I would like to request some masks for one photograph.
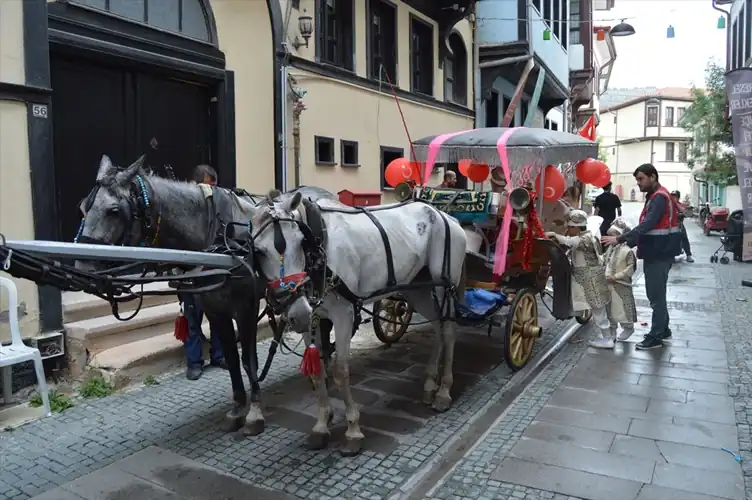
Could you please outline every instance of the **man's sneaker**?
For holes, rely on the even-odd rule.
[[[636,344],[635,348],[639,350],[645,350],[650,349],[659,348],[663,347],[663,342],[659,339],[652,337],[646,337],[644,340],[637,344]]]
[[[613,338],[599,338],[589,341],[589,346],[594,348],[607,349],[612,349],[616,346]]]
[[[686,258],[686,262],[688,263],[692,263],[694,262],[694,258],[690,255],[689,254]]]
[[[663,334],[659,335],[660,340],[668,340],[672,338],[672,332],[670,328],[666,330],[665,330]],[[644,334],[644,339],[648,338],[651,334]]]
[[[632,330],[623,330],[618,336],[618,340],[621,341],[625,341],[629,339],[634,333],[634,329],[630,329]]]

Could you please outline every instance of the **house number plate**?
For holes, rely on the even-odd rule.
[[[46,119],[48,116],[48,109],[47,105],[39,104],[32,104],[32,111],[33,117]]]

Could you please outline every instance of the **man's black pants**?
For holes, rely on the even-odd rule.
[[[691,256],[691,249],[689,241],[687,232],[683,222],[680,225],[681,229],[681,233],[682,239],[681,246],[682,250],[687,257]]]
[[[660,339],[669,330],[669,315],[667,307],[667,282],[670,270],[673,263],[673,258],[669,259],[649,260],[643,260],[643,268],[644,272],[646,293],[652,310],[652,316],[651,329],[647,336],[651,336]]]

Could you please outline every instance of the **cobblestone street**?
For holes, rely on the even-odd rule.
[[[695,222],[688,223],[696,263],[679,263],[672,269],[669,281],[669,304],[673,337],[663,349],[643,352],[633,350],[648,328],[639,327],[630,342],[609,353],[574,343],[557,357],[440,482],[428,491],[427,498],[471,498],[570,499],[707,500],[752,498],[752,474],[749,425],[752,414],[750,363],[752,356],[749,303],[752,299],[752,290],[740,286],[741,279],[752,277],[752,265],[734,263],[727,265],[709,264],[709,257],[719,244],[719,237],[704,237]],[[650,321],[650,308],[644,294],[644,278],[636,291],[639,322]]]
[[[452,410],[439,415],[420,403],[421,379],[433,335],[422,331],[411,332],[390,349],[379,344],[366,324],[357,337],[351,376],[366,438],[363,454],[355,458],[341,458],[336,441],[324,452],[307,452],[302,445],[315,419],[315,402],[308,382],[297,373],[299,357],[278,355],[263,386],[267,428],[262,435],[251,438],[223,432],[224,416],[231,400],[227,372],[208,370],[199,381],[190,382],[180,372],[163,376],[159,385],[138,388],[84,404],[0,435],[0,498],[59,500],[142,498],[171,500],[209,498],[388,498],[392,499],[461,498],[698,500],[741,499],[752,492],[752,447],[749,424],[752,414],[752,336],[749,332],[751,291],[740,286],[741,278],[752,278],[752,266],[735,263],[726,266],[708,263],[719,237],[704,237],[694,221],[688,224],[697,262],[676,264],[670,275],[669,302],[674,337],[665,349],[646,352],[633,351],[646,329],[640,326],[630,342],[612,352],[589,349],[584,342],[568,343],[528,384],[510,385],[513,375],[503,363],[499,331],[489,339],[483,331],[463,330],[458,337]],[[536,346],[536,356],[547,354],[573,323],[544,319],[545,333]],[[642,281],[635,291],[640,322],[649,321],[650,312]],[[342,401],[335,399],[334,441],[344,433]],[[587,339],[591,329],[583,328],[575,338]],[[721,447],[741,455],[741,465]],[[265,358],[267,343],[259,349]]]
[[[261,486],[303,498],[384,498],[420,469],[476,415],[503,395],[501,389],[510,379],[513,373],[504,365],[499,327],[489,339],[484,330],[465,330],[459,333],[455,357],[454,406],[448,413],[438,414],[420,402],[422,390],[421,380],[434,335],[420,330],[409,333],[397,344],[387,349],[375,337],[369,324],[365,324],[355,339],[351,377],[354,397],[361,406],[361,424],[366,437],[363,454],[353,460],[340,457],[337,442],[344,434],[344,409],[331,383],[335,412],[332,443],[326,452],[307,452],[302,445],[314,423],[316,406],[310,383],[297,373],[300,357],[277,355],[263,387],[267,428],[262,435],[251,438],[223,432],[224,416],[231,400],[228,373],[209,369],[199,381],[187,381],[181,372],[164,376],[157,386],[143,387],[96,401],[89,401],[57,415],[28,424],[0,437],[0,498],[32,498],[154,445],[192,461],[191,467],[207,466]],[[575,322],[554,322],[540,305],[543,336],[535,345],[537,354]],[[87,484],[110,484],[101,475],[112,476],[117,463],[103,472],[91,473]],[[191,498],[208,498],[203,490],[187,488]],[[111,498],[102,492],[89,493],[82,498]],[[259,345],[260,357],[265,358],[269,343]],[[221,488],[214,494],[229,498],[246,498],[232,496]],[[43,498],[57,498],[59,488]]]

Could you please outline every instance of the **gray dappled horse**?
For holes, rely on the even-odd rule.
[[[252,206],[264,198],[243,193],[239,194],[223,188],[203,186],[152,175],[143,168],[143,156],[127,168],[119,169],[105,154],[101,161],[94,188],[80,207],[84,217],[76,240],[81,243],[155,247],[195,251],[204,251],[218,243],[223,243],[223,235],[227,234],[232,239],[243,240],[249,237],[247,222]],[[250,260],[239,266],[228,285],[219,290],[199,295],[200,304],[212,323],[221,327],[218,332],[225,356],[232,384],[234,405],[227,415],[231,431],[241,427],[245,416],[246,434],[255,436],[264,430],[264,418],[260,407],[261,393],[258,380],[257,325],[261,299],[264,295],[266,283],[258,281]],[[295,190],[307,198],[334,198],[333,194],[318,188],[302,187]],[[250,380],[251,391],[250,404],[247,399],[241,372],[241,362]],[[77,267],[85,269],[92,264],[77,261]],[[233,317],[238,324],[238,339],[232,322]],[[274,316],[270,315],[271,327],[277,328]],[[242,345],[240,357],[237,348],[237,340]],[[238,225],[225,226],[232,222],[243,223]],[[280,198],[286,199],[288,195],[283,193]]]

